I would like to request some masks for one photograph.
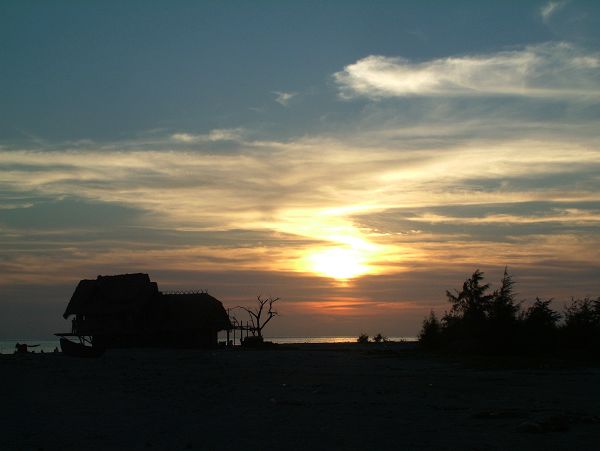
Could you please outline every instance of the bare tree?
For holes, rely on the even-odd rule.
[[[252,326],[252,334],[262,339],[262,331],[266,325],[270,322],[272,318],[278,315],[278,312],[273,309],[273,306],[280,298],[269,297],[264,299],[260,296],[257,296],[257,307],[251,308],[240,306],[236,307],[243,309],[249,314]]]

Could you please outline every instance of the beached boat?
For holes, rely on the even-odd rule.
[[[87,346],[82,343],[77,343],[67,339],[61,336],[60,340],[60,344],[62,352],[66,355],[78,357],[99,357],[105,352],[105,348],[97,346]]]

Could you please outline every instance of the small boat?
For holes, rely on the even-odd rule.
[[[82,343],[77,343],[69,340],[61,336],[60,340],[60,344],[63,354],[76,357],[99,357],[105,352],[105,348],[97,346],[87,346]]]

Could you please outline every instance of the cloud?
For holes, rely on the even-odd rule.
[[[170,136],[175,141],[185,143],[190,143],[197,142],[201,140],[199,136],[186,133],[176,133]]]
[[[147,271],[166,288],[169,277],[180,278],[170,287],[205,287],[231,305],[240,305],[250,294],[273,293],[296,305],[300,315],[322,315],[343,305],[356,314],[366,313],[369,303],[380,305],[381,317],[414,302],[413,316],[400,312],[408,330],[418,324],[421,316],[453,286],[477,267],[501,270],[506,264],[518,275],[531,273],[537,296],[597,294],[597,278],[582,276],[597,270],[600,215],[600,147],[596,134],[557,127],[559,134],[549,135],[543,124],[529,123],[538,134],[515,127],[510,134],[489,135],[480,123],[472,123],[452,136],[462,123],[427,124],[403,130],[398,124],[331,135],[315,135],[283,141],[249,139],[255,132],[247,131],[236,152],[207,153],[209,132],[191,148],[175,145],[171,135],[152,143],[150,151],[139,143],[122,150],[118,143],[98,148],[0,151],[0,203],[7,207],[0,212],[1,287],[23,285],[70,283],[66,298],[79,278],[120,272]],[[374,247],[373,274],[344,288],[310,274],[297,264],[313,249],[357,244]],[[422,135],[440,136],[443,146],[434,141],[423,144]]]
[[[408,208],[388,209],[381,212],[364,212],[353,218],[364,227],[375,229],[382,233],[402,236],[403,241],[419,241],[426,237],[430,241],[443,241],[464,240],[466,236],[472,242],[492,241],[502,243],[512,242],[521,244],[520,237],[535,237],[557,235],[567,235],[576,229],[581,237],[585,235],[593,235],[600,224],[600,202],[574,202],[570,201],[548,202],[541,201],[523,202],[516,201],[509,203],[501,203],[444,205],[424,207],[415,206]]]
[[[21,193],[9,203],[32,204],[41,196],[51,199],[75,196],[93,203],[108,202],[149,213],[155,226],[174,227],[180,230],[229,230],[239,228],[289,234],[303,240],[328,240],[344,234],[360,237],[361,233],[353,227],[351,216],[364,211],[382,211],[409,205],[458,205],[466,203],[488,203],[570,199],[591,200],[597,198],[598,179],[595,174],[600,170],[600,154],[594,144],[573,139],[515,139],[458,141],[441,151],[437,146],[424,147],[408,135],[400,136],[398,145],[382,131],[364,142],[352,135],[339,139],[316,137],[287,142],[243,142],[243,152],[216,154],[178,150],[124,152],[120,151],[55,151],[51,152],[11,151],[0,152],[0,189],[7,193]],[[27,209],[20,213],[22,217],[37,210]]]
[[[5,208],[0,219],[0,224],[13,229],[17,229],[22,231],[35,229],[48,231],[53,229],[57,230],[91,228],[105,228],[117,225],[131,225],[134,221],[141,222],[141,211],[119,205],[93,202],[85,202],[68,198],[38,201],[32,202],[28,205]]]
[[[550,1],[541,7],[539,11],[541,17],[544,23],[548,23],[552,16],[565,6],[567,3],[567,1]]]
[[[242,139],[246,130],[242,128],[224,128],[222,129],[214,129],[206,134],[194,134],[179,132],[181,133],[175,133],[171,135],[171,140],[180,143],[188,144],[203,143],[225,141],[238,141]]]
[[[296,97],[298,94],[294,92],[285,92],[275,91],[272,93],[276,95],[275,101],[285,107],[287,107],[289,104],[292,98]]]
[[[262,280],[274,275],[285,277],[285,283],[272,292],[307,302],[341,299],[345,305],[375,300],[394,305],[406,301],[433,299],[481,264],[501,270],[507,263],[518,274],[540,267],[568,268],[561,277],[548,278],[536,296],[555,296],[563,283],[597,262],[600,243],[600,140],[597,133],[598,107],[591,101],[587,104],[552,99],[456,97],[423,97],[391,102],[369,102],[359,113],[326,131],[276,141],[262,129],[222,128],[206,132],[161,130],[127,141],[54,144],[31,149],[4,148],[0,152],[0,236],[2,284],[63,280],[131,270],[186,275],[189,281],[212,280],[217,273],[226,281],[218,285],[234,298],[264,292],[237,279],[242,272],[256,272]],[[306,286],[308,269],[299,265],[313,249],[364,245],[368,252],[374,248],[369,290],[339,293],[332,282],[313,277],[319,284],[315,291]],[[420,270],[438,285],[411,285],[410,277]],[[567,294],[589,293],[582,286]],[[399,285],[385,285],[390,280],[407,280]],[[599,286],[590,278],[584,287]],[[363,278],[351,286],[360,288]],[[594,59],[580,64],[594,65]]]
[[[341,71],[334,74],[334,80],[339,86],[342,98],[365,97],[376,99],[392,97],[435,96],[513,96],[559,98],[580,97],[584,96],[597,98],[600,93],[600,54],[583,50],[566,43],[546,43],[513,50],[481,55],[472,55],[442,58],[423,62],[414,62],[404,58],[371,55],[347,66]]]

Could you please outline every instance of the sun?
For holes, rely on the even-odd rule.
[[[369,272],[369,268],[365,263],[364,258],[359,251],[350,248],[336,247],[315,252],[309,256],[309,264],[312,271],[321,275],[341,280],[346,280],[351,279]]]

